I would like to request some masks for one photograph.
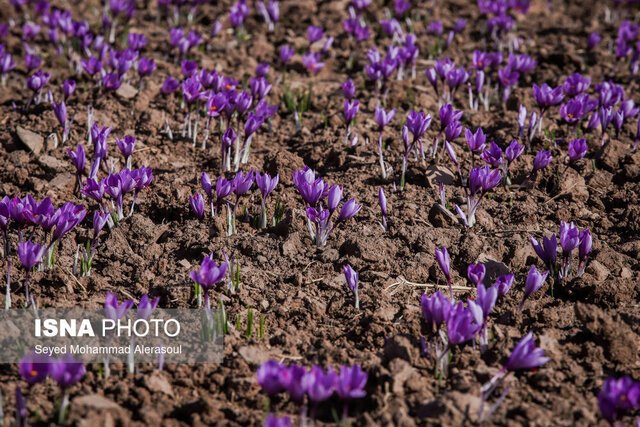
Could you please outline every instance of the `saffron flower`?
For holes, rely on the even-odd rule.
[[[598,405],[603,417],[613,424],[619,419],[633,409],[640,407],[640,384],[627,375],[618,379],[611,377],[605,381],[598,395]]]
[[[532,246],[538,256],[543,262],[552,274],[555,268],[555,263],[557,255],[557,239],[555,233],[549,238],[543,237],[541,245],[534,237],[530,236],[529,239]]]
[[[342,84],[341,89],[344,96],[348,101],[351,101],[355,96],[356,92],[356,88],[354,82],[350,79],[349,79],[344,83]]]
[[[484,264],[472,264],[468,266],[467,275],[470,281],[474,283],[476,286],[482,284],[486,271]]]
[[[359,310],[359,297],[358,293],[359,277],[359,273],[354,270],[349,264],[343,266],[343,271],[348,285],[350,289],[353,293],[355,297],[355,308]]]
[[[375,119],[378,125],[378,138],[377,145],[381,170],[381,175],[383,179],[387,179],[387,168],[384,161],[383,154],[383,143],[382,136],[384,128],[392,121],[397,110],[393,109],[388,112],[385,111],[382,107],[378,105],[375,110]]]
[[[534,369],[548,362],[550,359],[544,356],[544,350],[536,347],[532,331],[529,332],[519,341],[502,369],[489,381],[482,386],[482,398],[478,418],[481,423],[484,418],[484,406],[485,402],[492,393],[497,388],[504,382],[511,372],[524,369]],[[510,387],[507,387],[497,404],[489,411],[489,416],[497,408],[508,391]]]
[[[263,427],[291,427],[291,420],[289,416],[285,415],[281,417],[277,417],[277,416],[273,414],[269,414],[265,420]]]
[[[119,149],[125,158],[126,166],[127,169],[131,169],[131,157],[135,148],[136,141],[135,137],[131,136],[125,136],[123,140],[116,138],[116,143]]]
[[[202,220],[204,216],[204,200],[200,194],[198,193],[197,193],[193,196],[189,196],[189,201],[191,208],[198,218],[200,220]]]
[[[506,275],[502,275],[497,278],[492,288],[496,288],[498,296],[504,296],[509,291],[513,284],[515,278],[515,274],[510,274]]]
[[[309,53],[302,55],[302,61],[305,67],[310,72],[314,73],[320,71],[326,65],[320,61],[320,56],[318,53],[310,52]]]
[[[527,276],[525,287],[525,291],[524,296],[520,304],[519,308],[522,309],[524,303],[529,296],[541,288],[545,281],[550,271],[546,271],[543,273],[539,272],[534,265],[532,265]]]
[[[48,376],[50,372],[53,359],[47,354],[42,353],[38,354],[33,351],[22,357],[19,364],[19,371],[23,379],[32,385],[44,381]]]
[[[455,205],[456,210],[460,217],[464,225],[468,228],[472,227],[476,221],[475,214],[486,193],[497,186],[498,186],[502,178],[500,170],[498,169],[491,170],[488,166],[478,167],[471,170],[468,182],[468,187],[464,187],[467,198],[467,214],[465,215],[461,208],[457,205]]]
[[[380,186],[379,191],[378,200],[382,215],[382,222],[379,222],[379,223],[385,232],[388,231],[387,216],[387,200],[383,190]]]
[[[421,299],[421,309],[424,320],[429,327],[429,332],[432,333],[434,328],[438,331],[442,325],[447,322],[454,307],[450,299],[446,298],[440,291],[436,291],[433,295],[429,296],[425,293],[422,294]]]
[[[108,292],[105,299],[104,306],[106,318],[112,320],[117,321],[125,317],[128,312],[132,307],[134,302],[132,299],[127,300],[120,304],[118,302],[117,295],[110,292]]]
[[[322,368],[315,366],[302,378],[310,400],[314,405],[311,412],[311,417],[314,418],[316,408],[317,404],[328,399],[333,393],[335,389],[337,381],[337,376],[333,368],[329,367],[325,375]]]
[[[448,283],[450,291],[450,296],[453,301],[453,293],[451,280],[450,273],[450,257],[447,248],[443,246],[441,249],[436,248],[435,251],[436,260],[440,268],[444,273]]]
[[[209,289],[211,288],[217,283],[223,280],[227,271],[228,265],[225,261],[218,266],[213,259],[213,253],[208,256],[204,257],[199,270],[191,272],[190,277],[196,284],[196,295],[198,299],[198,306],[201,306],[202,293],[200,288],[204,289],[204,301],[206,310],[210,310]]]
[[[280,380],[281,373],[285,368],[279,363],[273,360],[269,360],[261,365],[258,369],[256,375],[258,383],[267,394],[271,396],[275,395],[284,390],[284,387]]]
[[[345,144],[348,144],[351,132],[351,127],[354,120],[359,110],[359,100],[354,100],[350,101],[345,99],[344,103],[343,114],[346,123]]]
[[[26,240],[19,243],[17,251],[18,252],[18,256],[25,270],[25,288],[26,304],[30,304],[29,283],[29,273],[36,265],[42,263],[44,253],[47,248],[31,241]]]
[[[262,175],[256,172],[255,177],[255,181],[261,194],[261,204],[260,227],[265,229],[267,226],[267,212],[266,201],[268,197],[272,192],[275,188],[279,181],[279,174],[272,178],[269,174],[266,173]],[[274,226],[275,224],[275,217],[274,219]]]
[[[482,327],[481,319],[476,318],[470,309],[465,309],[462,302],[458,302],[457,306],[453,308],[447,321],[447,330],[449,341],[452,344],[459,345],[471,340],[476,336]]]
[[[584,157],[588,149],[588,146],[584,138],[574,140],[570,141],[568,145],[569,163],[575,163]]]
[[[63,424],[65,414],[69,405],[69,397],[67,389],[81,380],[86,373],[86,370],[83,362],[77,360],[70,354],[64,354],[54,362],[50,368],[50,375],[61,388],[63,395],[62,401],[60,405],[60,410],[58,420],[58,424]]]

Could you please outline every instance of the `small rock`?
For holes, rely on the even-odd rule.
[[[188,260],[184,259],[183,259],[179,261],[178,260],[179,265],[180,265],[186,269],[190,269],[192,265],[191,264]]]
[[[19,139],[27,148],[35,154],[39,155],[43,147],[44,142],[44,138],[38,134],[19,126],[16,128],[16,132]]]
[[[389,369],[393,380],[392,387],[392,391],[394,395],[402,396],[405,392],[404,387],[405,382],[410,378],[416,374],[416,370],[407,361],[402,359],[396,358],[391,361],[389,365]]]
[[[55,171],[55,172],[66,169],[68,167],[68,163],[62,161],[52,156],[48,155],[41,155],[38,160],[39,164],[45,168],[51,171]]]
[[[146,388],[153,392],[161,392],[169,396],[173,397],[174,395],[170,384],[165,377],[162,372],[158,371],[154,371],[150,376],[145,376],[144,382]]]
[[[587,266],[586,271],[590,274],[599,282],[606,280],[609,275],[609,270],[602,264],[596,260],[591,260]]]
[[[256,366],[264,363],[272,357],[265,350],[256,346],[242,346],[238,351],[241,357],[248,363]]]
[[[81,407],[87,410],[95,409],[98,410],[114,410],[119,411],[123,409],[116,403],[109,399],[97,394],[90,394],[88,395],[79,396],[73,399],[71,406],[77,409]]]
[[[48,184],[53,188],[61,190],[72,190],[75,185],[76,179],[74,175],[70,173],[66,172],[66,173],[57,174]]]
[[[438,188],[440,182],[446,185],[452,185],[456,181],[456,177],[454,173],[445,167],[436,165],[432,165],[427,168],[425,174],[428,181],[434,188]]]
[[[117,89],[116,94],[122,98],[127,99],[131,99],[135,97],[137,95],[138,91],[132,86],[127,83],[123,83],[120,87],[120,88]]]

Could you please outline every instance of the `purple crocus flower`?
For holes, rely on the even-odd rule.
[[[137,315],[139,319],[148,319],[149,317],[156,308],[159,302],[160,298],[161,297],[157,297],[153,299],[149,298],[148,294],[144,294],[141,298],[138,305],[137,310]]]
[[[275,188],[279,181],[279,174],[272,178],[269,174],[266,173],[262,175],[256,172],[255,176],[255,180],[258,187],[262,196],[263,200],[265,200]]]
[[[176,81],[173,77],[169,76],[165,79],[165,80],[162,86],[162,92],[166,94],[173,93],[180,87],[180,83]]]
[[[468,146],[473,153],[481,151],[485,148],[486,144],[486,136],[483,131],[479,126],[474,134],[468,129],[465,128],[465,138]]]
[[[303,382],[307,391],[310,401],[317,404],[328,399],[333,393],[335,389],[337,381],[337,376],[333,368],[329,367],[326,374],[323,372],[322,368],[318,366],[314,366],[309,372],[307,372],[303,378]]]
[[[492,287],[496,289],[498,296],[502,296],[506,295],[512,286],[515,278],[515,274],[509,274],[507,275],[502,275],[498,277]]]
[[[527,276],[525,287],[525,291],[524,296],[520,304],[520,310],[523,307],[524,303],[529,296],[541,288],[550,272],[548,271],[543,272],[545,273],[541,273],[536,269],[535,265],[532,265]]]
[[[366,394],[364,388],[366,384],[368,376],[366,372],[363,371],[359,364],[354,364],[353,366],[349,367],[342,365],[338,377],[336,384],[336,391],[338,395],[343,401],[347,401],[358,398],[363,398]]]
[[[344,103],[343,115],[345,119],[345,122],[349,125],[355,118],[359,110],[359,101],[355,100],[351,101],[345,100]]]
[[[446,298],[440,291],[436,291],[433,295],[429,296],[425,293],[421,295],[421,308],[424,319],[431,331],[435,328],[437,330],[447,321],[454,307],[450,299]]]
[[[482,283],[485,276],[486,270],[485,266],[482,264],[472,264],[468,266],[467,275],[469,279],[475,284],[478,285]]]
[[[354,270],[350,265],[347,264],[343,266],[343,271],[348,285],[350,289],[353,293],[355,297],[355,308],[359,310],[359,297],[358,293],[359,277],[359,273]]]
[[[324,30],[320,27],[314,26],[312,25],[308,27],[307,32],[307,37],[309,41],[309,44],[312,44],[321,39],[324,35]]]
[[[147,58],[141,57],[138,62],[138,73],[141,78],[145,77],[151,74],[156,70],[156,66],[155,62],[153,58]]]
[[[520,340],[512,352],[505,365],[504,368],[509,371],[514,371],[524,369],[530,369],[535,368],[548,362],[550,358],[544,356],[544,350],[536,347],[532,331],[530,332]]]
[[[518,141],[514,140],[510,144],[505,151],[505,157],[509,163],[513,162],[516,158],[520,156],[524,150],[525,147],[517,142]]]
[[[116,137],[116,143],[119,149],[125,158],[126,162],[126,167],[131,170],[131,157],[135,148],[136,138],[132,136],[126,136],[121,140]]]
[[[351,79],[349,79],[344,83],[342,84],[341,89],[343,94],[346,99],[350,101],[355,97],[356,91],[356,87],[354,83]]]
[[[95,211],[93,219],[93,239],[95,240],[106,224],[110,216],[110,212],[105,212]]]
[[[280,61],[284,64],[288,63],[291,58],[295,52],[295,49],[287,45],[282,45],[279,52]]]
[[[191,272],[190,276],[193,281],[202,287],[204,294],[205,308],[210,309],[209,295],[208,291],[217,283],[224,279],[226,273],[229,265],[225,262],[222,262],[219,267],[213,259],[212,254],[209,256],[205,256],[200,266],[200,270]]]
[[[329,190],[327,197],[327,203],[329,211],[332,212],[336,209],[342,199],[343,195],[343,187],[338,185],[332,185]]]
[[[598,405],[603,417],[613,424],[621,417],[631,410],[640,406],[640,384],[627,375],[618,379],[612,377],[607,379],[604,383],[602,389],[598,395]]]
[[[310,52],[309,53],[302,55],[302,61],[307,70],[311,72],[318,72],[326,65],[322,62],[320,62],[320,56],[318,53]]]
[[[585,139],[581,138],[582,139],[578,139],[570,141],[568,145],[569,162],[574,163],[583,158],[588,150],[588,146]]]
[[[447,248],[443,246],[441,249],[436,248],[435,251],[436,260],[439,266],[445,275],[446,278],[449,285],[450,291],[450,296],[453,300],[453,294],[450,276],[450,257]]]
[[[562,87],[564,92],[566,96],[573,97],[584,92],[589,88],[591,81],[590,77],[585,78],[582,74],[576,73],[567,78],[564,82]]]
[[[38,354],[33,351],[22,357],[19,364],[19,371],[23,379],[32,385],[44,381],[50,373],[53,361],[53,359],[47,354],[42,353]]]
[[[38,68],[41,64],[43,60],[39,57],[33,54],[27,53],[24,60],[26,68],[29,73],[33,70]],[[3,52],[0,56],[1,58],[4,54]]]
[[[503,163],[503,154],[502,150],[496,143],[492,141],[488,149],[486,148],[480,156],[485,162],[493,167],[500,167]]]
[[[71,79],[67,80],[65,80],[63,84],[63,95],[65,100],[69,98],[74,92],[76,88],[76,84],[75,80]]]
[[[197,193],[193,196],[189,196],[189,201],[191,208],[198,218],[200,220],[202,220],[204,216],[204,200],[202,196],[198,193]]]
[[[388,231],[387,220],[387,200],[384,192],[382,188],[382,187],[379,188],[378,201],[382,215],[382,221],[381,225],[384,231]]]
[[[304,367],[296,364],[293,364],[288,367],[283,367],[280,371],[279,382],[295,402],[302,403],[306,390],[303,379],[307,371]]]
[[[63,129],[63,142],[66,142],[70,129],[70,122],[67,117],[67,110],[65,101],[64,100],[59,103],[53,103],[52,108],[53,106],[54,113],[59,123]]]
[[[41,263],[44,252],[46,248],[36,243],[27,240],[19,243],[17,252],[20,260],[26,271],[30,271],[36,265]]]
[[[552,156],[550,151],[545,150],[541,150],[536,156],[534,160],[533,167],[533,172],[535,172],[546,167],[550,162],[552,160]]]
[[[120,304],[118,302],[117,295],[113,293],[108,292],[106,296],[104,305],[106,318],[112,320],[117,321],[123,318],[132,307],[134,302],[132,299],[127,300]]]
[[[83,144],[79,144],[75,152],[68,148],[67,147],[67,152],[75,168],[78,175],[82,175],[85,165],[86,158],[85,151],[82,145]]]
[[[554,233],[551,238],[543,237],[543,241],[542,245],[534,238],[531,235],[529,238],[530,242],[539,258],[542,260],[550,271],[553,271],[553,267],[555,263],[557,254],[557,241],[556,236]]]
[[[83,362],[77,360],[70,354],[64,354],[50,366],[50,375],[59,386],[63,389],[65,389],[75,384],[81,380],[86,373],[86,370]]]
[[[596,32],[592,32],[594,33],[589,34],[587,41],[587,50],[591,51],[592,50],[598,45],[601,40],[601,39],[600,35]]]
[[[261,365],[258,369],[256,374],[258,383],[267,394],[271,396],[275,395],[284,389],[284,385],[280,381],[281,372],[286,368],[276,361],[270,360]]]
[[[376,106],[375,113],[375,120],[378,125],[378,129],[380,133],[393,119],[397,110],[393,109],[387,112],[380,106]]]
[[[354,199],[350,199],[342,206],[337,222],[343,222],[353,217],[359,212],[363,205],[359,205]]]
[[[498,293],[497,288],[493,287],[486,289],[482,283],[477,284],[477,304],[482,308],[483,316],[486,319],[491,311],[495,305],[497,299]]]
[[[103,78],[103,85],[106,90],[115,91],[120,88],[121,85],[123,81],[123,77],[120,76],[116,73],[108,73],[110,74],[106,74]]]
[[[283,415],[281,418],[274,414],[269,414],[264,422],[263,427],[291,427],[291,418],[287,415]]]
[[[471,310],[465,309],[462,302],[458,302],[457,306],[453,308],[447,321],[447,331],[450,343],[452,344],[459,345],[472,339],[476,336],[482,327],[482,325],[474,315]]]

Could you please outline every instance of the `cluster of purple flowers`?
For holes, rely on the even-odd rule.
[[[325,246],[328,238],[332,231],[341,223],[345,222],[357,214],[362,206],[357,203],[355,199],[351,199],[345,202],[340,210],[335,223],[331,223],[330,219],[334,211],[336,211],[342,199],[343,194],[343,190],[342,186],[326,184],[321,177],[316,178],[316,173],[307,166],[301,170],[293,172],[293,181],[305,203],[305,211],[307,218],[307,224],[312,240],[319,246]],[[326,198],[327,209],[324,208],[322,202]]]
[[[456,63],[449,58],[444,58],[436,61],[434,66],[426,70],[426,75],[428,80],[434,89],[439,98],[441,103],[452,104],[457,90],[469,80],[469,72],[463,67],[456,67]],[[442,85],[442,91],[439,91],[439,81]]]
[[[233,234],[236,229],[235,225],[237,209],[240,197],[250,191],[255,181],[260,192],[261,198],[261,210],[259,222],[260,228],[267,228],[267,208],[266,203],[268,198],[279,182],[279,174],[272,178],[268,173],[261,174],[251,171],[245,174],[240,170],[233,179],[227,180],[224,176],[220,176],[216,181],[215,188],[215,207],[214,204],[214,188],[211,180],[206,171],[202,173],[200,181],[207,198],[210,208],[212,217],[218,213],[223,203],[226,203],[228,218],[228,234]],[[201,221],[204,217],[204,199],[198,192],[193,196],[189,196],[190,207]],[[237,196],[232,209],[225,199],[233,193]]]
[[[562,251],[559,269],[556,265],[558,239],[554,233],[550,238],[543,237],[542,244],[531,235],[529,239],[536,253],[551,273],[552,277],[556,278],[555,272],[557,271],[557,280],[561,281],[567,278],[571,272],[572,260],[572,252],[578,248],[578,264],[575,275],[578,277],[582,275],[587,265],[592,248],[593,243],[591,231],[587,229],[579,230],[573,222],[561,222],[559,235],[560,245]],[[551,291],[553,297],[553,285]]]
[[[87,213],[84,207],[71,202],[65,203],[62,207],[55,209],[50,199],[46,198],[37,203],[30,194],[21,199],[17,197],[10,198],[6,196],[0,201],[0,228],[3,238],[3,250],[7,264],[7,284],[5,304],[5,308],[9,308],[11,304],[10,291],[10,262],[8,256],[10,252],[10,241],[8,233],[11,228],[15,228],[18,233],[17,254],[26,271],[25,284],[26,304],[30,303],[32,299],[29,294],[29,273],[35,266],[44,262],[45,267],[49,268],[53,266],[54,251],[64,235],[81,223]],[[44,232],[44,241],[42,245],[23,238],[27,235],[32,237],[38,227]]]
[[[319,404],[329,399],[335,392],[344,404],[344,419],[346,420],[349,402],[366,396],[365,388],[368,376],[357,363],[351,366],[342,365],[338,374],[331,366],[325,372],[322,367],[316,365],[308,370],[297,364],[286,366],[273,360],[271,360],[262,364],[257,372],[257,381],[265,392],[270,396],[274,396],[283,391],[287,392],[292,400],[299,404],[303,404],[306,395],[311,405],[311,418],[315,419],[315,413]],[[306,408],[301,415],[304,420]]]
[[[97,202],[102,213],[110,212],[104,199],[105,194],[111,198],[112,218],[117,222],[125,217],[123,209],[125,195],[130,192],[134,192],[130,210],[128,216],[132,216],[139,193],[144,189],[149,187],[153,179],[153,172],[151,168],[143,167],[138,169],[130,170],[125,168],[116,173],[112,173],[108,176],[99,181],[92,178],[88,178],[85,185],[80,191],[84,196]]]
[[[226,77],[214,70],[210,71],[204,68],[199,70],[196,62],[183,60],[182,65],[183,80],[181,84],[171,77],[166,78],[162,88],[164,93],[173,93],[181,86],[183,103],[187,109],[181,135],[191,137],[196,145],[198,123],[202,104],[207,117],[206,132],[202,142],[202,148],[204,149],[209,136],[212,121],[219,118],[220,122],[222,165],[224,171],[231,170],[231,150],[235,141],[234,167],[237,172],[240,164],[248,161],[252,137],[264,122],[275,114],[278,108],[268,105],[266,98],[272,87],[266,77],[269,67],[265,64],[258,65],[255,78],[250,79],[250,91],[237,91],[240,82],[230,77]],[[233,118],[239,127],[243,119],[243,138],[239,139],[232,125]],[[195,120],[192,124],[192,113],[195,113]]]
[[[626,415],[636,411],[640,411],[640,382],[635,381],[627,375],[618,379],[612,377],[607,379],[604,383],[601,391],[598,395],[598,405],[603,416],[614,425],[618,425],[616,422]]]
[[[68,388],[79,382],[86,375],[86,369],[83,362],[77,360],[70,354],[63,354],[57,360],[48,355],[43,353],[38,354],[31,352],[23,357],[19,364],[19,371],[24,380],[31,385],[45,381],[50,376],[59,386],[63,395],[59,410],[58,424],[63,424],[69,404]],[[26,405],[24,405],[25,413],[23,417],[24,421],[24,425],[26,425]]]

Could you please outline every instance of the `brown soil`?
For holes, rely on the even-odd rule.
[[[530,188],[512,195],[501,187],[481,204],[477,225],[468,231],[431,208],[438,199],[437,185],[420,163],[410,162],[405,192],[394,192],[391,183],[380,180],[374,143],[362,144],[366,136],[375,139],[374,96],[363,76],[364,48],[345,37],[341,21],[347,17],[347,1],[282,0],[281,21],[272,34],[253,13],[246,23],[248,40],[239,42],[227,29],[213,39],[209,35],[214,18],[228,13],[229,1],[202,6],[192,27],[205,37],[206,51],[192,54],[201,66],[216,67],[229,76],[248,80],[258,62],[271,62],[270,82],[279,76],[278,46],[285,43],[304,48],[309,24],[320,25],[337,38],[326,68],[315,76],[307,76],[296,53],[286,81],[294,87],[314,86],[313,109],[302,117],[303,128],[296,132],[292,116],[282,113],[273,117],[273,132],[258,131],[247,168],[281,174],[272,202],[280,198],[287,206],[285,224],[262,232],[241,221],[236,235],[225,236],[223,220],[198,222],[189,208],[188,196],[199,190],[199,173],[220,174],[219,146],[202,151],[178,136],[183,117],[177,96],[164,96],[159,89],[166,75],[180,76],[179,67],[166,58],[167,24],[155,22],[155,7],[137,11],[130,28],[150,39],[143,55],[155,57],[159,69],[146,81],[147,89],[130,99],[88,88],[83,75],[67,107],[77,112],[69,144],[55,148],[46,145],[39,157],[24,150],[16,135],[17,125],[45,136],[59,128],[51,108],[44,103],[23,114],[11,106],[25,104],[23,53],[17,27],[4,42],[20,64],[0,93],[0,194],[51,198],[57,206],[68,200],[96,208],[73,193],[74,175],[65,150],[84,141],[87,105],[95,106],[97,123],[113,127],[113,136],[136,135],[138,142],[132,163],[154,168],[152,190],[141,195],[134,215],[103,235],[91,277],[74,279],[70,274],[76,244],[89,238],[90,218],[64,238],[55,270],[34,275],[33,296],[43,305],[54,307],[100,307],[108,290],[124,297],[159,296],[162,308],[194,307],[193,288],[189,276],[207,253],[236,252],[241,264],[241,290],[223,295],[232,322],[240,315],[244,326],[248,306],[265,319],[265,337],[248,339],[237,330],[225,338],[225,361],[219,365],[168,365],[162,373],[145,364],[135,376],[117,365],[108,381],[98,377],[98,367],[90,364],[86,377],[72,389],[69,423],[80,425],[213,425],[259,425],[264,418],[264,396],[254,377],[258,365],[269,358],[326,366],[359,363],[369,375],[367,396],[350,409],[352,425],[462,425],[474,421],[482,384],[498,370],[519,338],[532,330],[551,361],[536,371],[513,375],[511,391],[489,422],[498,425],[605,425],[598,411],[596,396],[606,376],[627,374],[639,381],[640,287],[639,185],[640,153],[631,153],[636,121],[626,125],[595,169],[586,161],[568,170],[559,191],[553,191],[553,178],[566,158],[566,143],[552,148],[554,162],[539,174]],[[617,32],[617,24],[604,24],[604,4],[583,0],[571,2],[535,0],[528,15],[518,18],[517,32],[539,65],[513,94],[507,109],[463,113],[465,126],[480,126],[504,148],[517,134],[517,104],[536,110],[530,89],[533,82],[557,85],[574,72],[586,72],[596,82],[615,77],[630,97],[638,83],[606,48]],[[454,350],[449,378],[439,384],[430,361],[420,355],[419,336],[426,333],[419,306],[422,289],[402,282],[445,284],[434,258],[435,247],[449,247],[455,285],[466,285],[466,265],[478,262],[494,263],[491,272],[506,268],[517,275],[514,288],[499,301],[490,319],[493,339],[484,355],[468,346]],[[554,299],[546,295],[547,285],[518,310],[529,265],[542,267],[527,239],[556,232],[560,221],[572,221],[594,233],[594,249],[587,273],[564,284]],[[324,249],[316,249],[306,232],[301,201],[290,175],[307,164],[364,205],[358,216],[337,230]],[[416,81],[392,82],[389,104],[400,111],[385,135],[390,145],[388,159],[397,171],[400,165],[400,120],[411,107],[410,92],[415,98],[415,106],[435,116],[428,140],[436,135],[437,101],[424,75],[431,39],[417,23],[421,53]],[[0,385],[7,417],[13,417],[15,384],[25,390],[31,423],[45,425],[55,421],[58,388],[50,381],[30,387],[20,379],[16,365],[0,367]],[[449,29],[459,16],[468,19],[467,29],[442,54],[468,67],[473,49],[484,49],[479,11],[474,1],[454,0],[431,11]],[[353,76],[362,105],[356,128],[361,141],[356,148],[344,148],[340,83]],[[340,268],[347,262],[360,272],[361,311],[356,309]],[[70,73],[63,59],[49,54],[44,67],[53,74],[50,87],[57,90]],[[102,8],[72,0],[74,16],[97,24]],[[587,69],[581,68],[587,36],[593,30],[604,37]],[[384,187],[390,207],[388,234],[379,227],[378,187]],[[511,166],[515,182],[520,182],[531,168],[534,154],[525,154]],[[559,137],[568,133],[555,108],[544,122]],[[15,304],[23,302],[23,272],[12,272]],[[297,406],[283,397],[272,402],[277,413],[297,414]],[[268,100],[285,111],[280,99],[284,86],[275,84]],[[318,414],[321,421],[331,423],[331,407],[340,408],[333,400]],[[162,132],[166,115],[177,138],[170,142]],[[241,201],[246,206],[259,206],[259,194],[255,190]],[[123,167],[121,155],[110,138],[108,155]],[[447,186],[447,198],[455,200],[464,194],[459,187]],[[356,67],[347,74],[345,65],[351,51],[356,51]],[[3,2],[2,23],[14,12]],[[461,167],[467,171],[471,161],[465,150]],[[534,142],[535,153],[546,144],[539,139]],[[464,139],[458,138],[457,151],[463,153]],[[459,93],[458,106],[466,105],[466,97]],[[383,9],[370,7],[379,20]],[[597,138],[592,138],[590,154],[597,148]],[[447,159],[439,167],[454,168]],[[40,36],[41,49],[49,50]]]

